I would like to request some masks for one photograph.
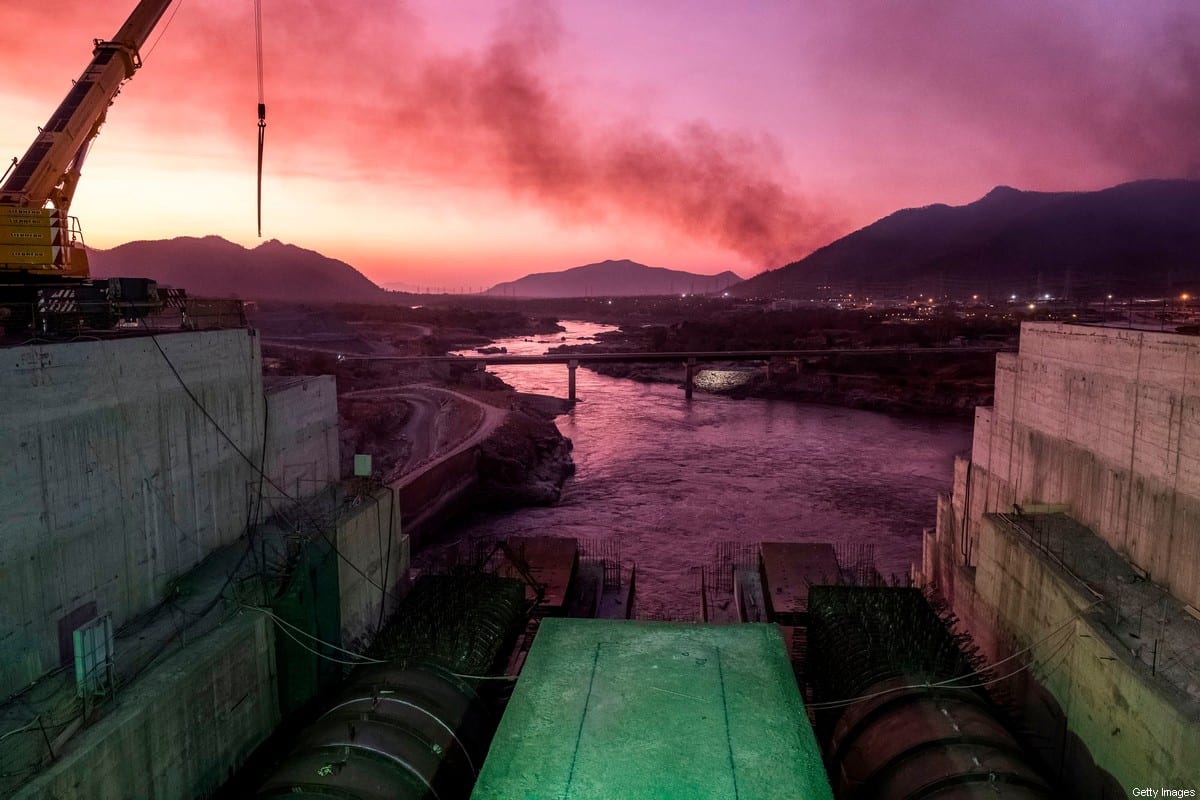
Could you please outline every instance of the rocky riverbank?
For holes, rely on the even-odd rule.
[[[507,418],[481,445],[478,466],[479,482],[475,498],[478,503],[489,508],[506,509],[532,505],[551,505],[559,500],[564,482],[576,471],[571,455],[572,441],[561,434],[553,420],[563,410],[559,404],[570,406],[554,398],[513,393]]]
[[[899,369],[893,365],[883,374],[876,372],[847,372],[828,365],[814,364],[804,365],[798,370],[791,365],[777,367],[769,378],[763,366],[732,362],[727,364],[715,363],[698,366],[694,383],[695,391],[741,398],[782,399],[893,413],[952,416],[970,416],[976,407],[992,404],[994,385],[990,375],[979,373],[993,366],[992,355],[965,354],[957,359]],[[685,371],[681,365],[649,363],[610,363],[582,365],[603,375],[649,383],[667,383],[683,386]]]

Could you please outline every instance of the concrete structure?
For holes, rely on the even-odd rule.
[[[242,329],[9,348],[0,367],[0,394],[6,406],[0,432],[0,487],[0,609],[0,697],[5,697],[70,659],[69,631],[90,619],[110,613],[116,628],[162,601],[172,580],[194,567],[213,550],[232,543],[245,530],[253,468],[234,447],[257,462],[263,450],[263,400],[259,349],[252,331]],[[200,409],[201,405],[229,437],[227,441]]]
[[[772,620],[792,625],[803,624],[808,608],[809,588],[814,585],[835,585],[841,583],[841,571],[834,546],[828,543],[786,542],[762,542],[760,548],[765,606]]]
[[[395,491],[382,487],[361,496],[357,504],[344,509],[337,515],[335,529],[338,558],[338,579],[342,646],[358,651],[365,650],[378,631],[381,621],[388,619],[398,606],[407,580],[410,557],[409,537],[401,534],[400,510]]]
[[[538,600],[536,611],[548,615],[561,615],[565,612],[572,586],[579,567],[580,556],[578,542],[574,538],[546,536],[515,536],[508,538],[505,562],[498,572],[503,576],[520,580],[527,578],[532,579],[542,591],[541,598],[533,584],[526,584],[526,598],[531,601]]]
[[[5,398],[5,423],[0,428],[0,450],[11,455],[0,466],[0,609],[12,610],[0,624],[0,698],[8,695],[69,660],[69,631],[90,619],[110,613],[117,628],[162,600],[171,582],[243,534],[259,489],[257,466],[262,463],[270,480],[294,498],[318,492],[337,479],[338,455],[336,402],[332,377],[294,379],[263,395],[260,348],[252,330],[240,329],[10,348],[0,369],[0,395]],[[283,499],[269,483],[263,487],[267,515]]]
[[[478,800],[566,796],[574,800],[685,800],[773,800],[777,798],[832,799],[827,778],[778,629],[771,625],[721,626],[550,618],[543,621],[491,747],[472,798]]]
[[[160,662],[152,672],[123,691],[119,707],[77,736],[54,763],[11,796],[16,800],[57,800],[86,797],[95,800],[122,800],[133,797],[191,798],[214,793],[280,721],[275,682],[273,624],[268,617],[245,612],[220,626],[211,635],[178,650]]]
[[[339,449],[336,384],[333,376],[264,378],[269,462],[267,472],[273,483],[292,497],[305,497],[339,480]],[[279,501],[288,502],[269,486],[264,490],[272,500],[266,511],[273,511]]]
[[[1071,782],[1084,797],[1125,797],[1130,786],[1200,787],[1200,667],[1200,622],[1188,615],[1180,601],[1140,577],[1132,566],[1083,525],[1061,513],[984,516],[976,556],[977,625],[981,645],[994,654],[1032,646],[1033,672],[1018,672],[1008,684],[1010,693],[1023,701],[1025,718],[1047,738],[1038,742],[1048,763],[1064,766]],[[1001,675],[1025,665],[1017,661],[999,669]]]
[[[272,381],[264,393],[258,338],[253,331],[241,328],[8,348],[1,351],[0,392],[6,403],[0,445],[8,457],[0,467],[0,732],[0,794],[25,798],[110,797],[192,798],[216,791],[281,720],[276,623],[258,609],[305,536],[319,536],[335,546],[332,638],[360,647],[396,605],[407,570],[408,552],[392,490],[357,486],[350,494],[337,486],[339,463],[335,384],[330,376]],[[72,631],[107,615],[116,633],[103,696],[84,702],[76,695]],[[256,524],[277,513],[273,524]]]
[[[918,578],[942,596],[991,658],[1003,658],[1032,647],[1033,665],[1014,677],[1014,694],[1046,736],[1045,755],[1086,797],[1124,796],[1129,787],[1172,785],[1167,778],[1200,787],[1200,768],[1193,754],[1200,751],[1200,649],[1181,648],[1198,624],[1185,610],[1200,603],[1200,339],[1176,334],[1029,322],[1022,327],[1020,352],[997,355],[995,406],[978,409],[971,458],[956,461],[953,493],[939,498],[937,530],[927,534]],[[1154,662],[1149,645],[1156,640],[1163,649],[1175,645],[1173,672]],[[1127,622],[1137,617],[1146,647],[1128,638]],[[1152,587],[1150,600],[1131,606],[1135,584]],[[1069,521],[1073,534],[1053,533],[1060,517]]]

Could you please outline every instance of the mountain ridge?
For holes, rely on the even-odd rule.
[[[202,237],[185,236],[159,240],[137,240],[106,250],[89,250],[93,277],[132,276],[150,278],[162,285],[185,289],[190,295],[301,302],[388,302],[389,294],[347,263],[298,246],[271,239],[253,248],[247,248],[218,236],[210,235]]]
[[[554,298],[600,296],[643,296],[671,294],[681,292],[707,293],[720,291],[743,280],[729,269],[716,275],[707,275],[644,265],[629,259],[608,259],[603,261],[556,271],[532,273],[517,279],[496,284],[486,291],[486,295],[531,298]]]
[[[999,185],[977,200],[960,206],[936,204],[896,211],[815,251],[804,258],[752,278],[728,290],[738,296],[811,296],[822,287],[833,292],[1029,295],[1168,293],[1200,282],[1200,180],[1139,180],[1096,191],[1034,192]]]

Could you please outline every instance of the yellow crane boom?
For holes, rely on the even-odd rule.
[[[85,158],[106,117],[106,112],[123,85],[141,65],[140,50],[174,0],[141,0],[112,40],[94,40],[93,58],[0,188],[0,277],[33,279],[84,278],[89,276],[87,260],[77,226],[68,213]]]

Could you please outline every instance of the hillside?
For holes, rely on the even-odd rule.
[[[201,238],[183,237],[167,240],[129,242],[107,251],[89,251],[93,276],[98,277],[128,276],[153,278],[162,285],[183,288],[192,296],[223,297],[235,296],[245,299],[327,302],[386,302],[389,295],[349,265],[309,250],[271,240],[251,250],[214,235]]]
[[[487,291],[487,295],[526,298],[562,298],[569,297],[662,295],[680,293],[708,293],[721,291],[742,279],[729,270],[713,276],[647,266],[628,260],[607,260],[602,262],[572,268],[561,271],[531,274],[516,280],[498,284]]]
[[[1026,297],[1034,293],[1083,297],[1112,293],[1118,296],[1171,294],[1200,289],[1200,181],[1158,180],[1129,183],[1096,192],[1042,193],[998,187],[979,200],[963,206],[936,205],[899,211],[825,246],[801,260],[750,279],[729,290],[739,296],[811,296],[827,285],[836,291],[887,294],[971,294]]]

